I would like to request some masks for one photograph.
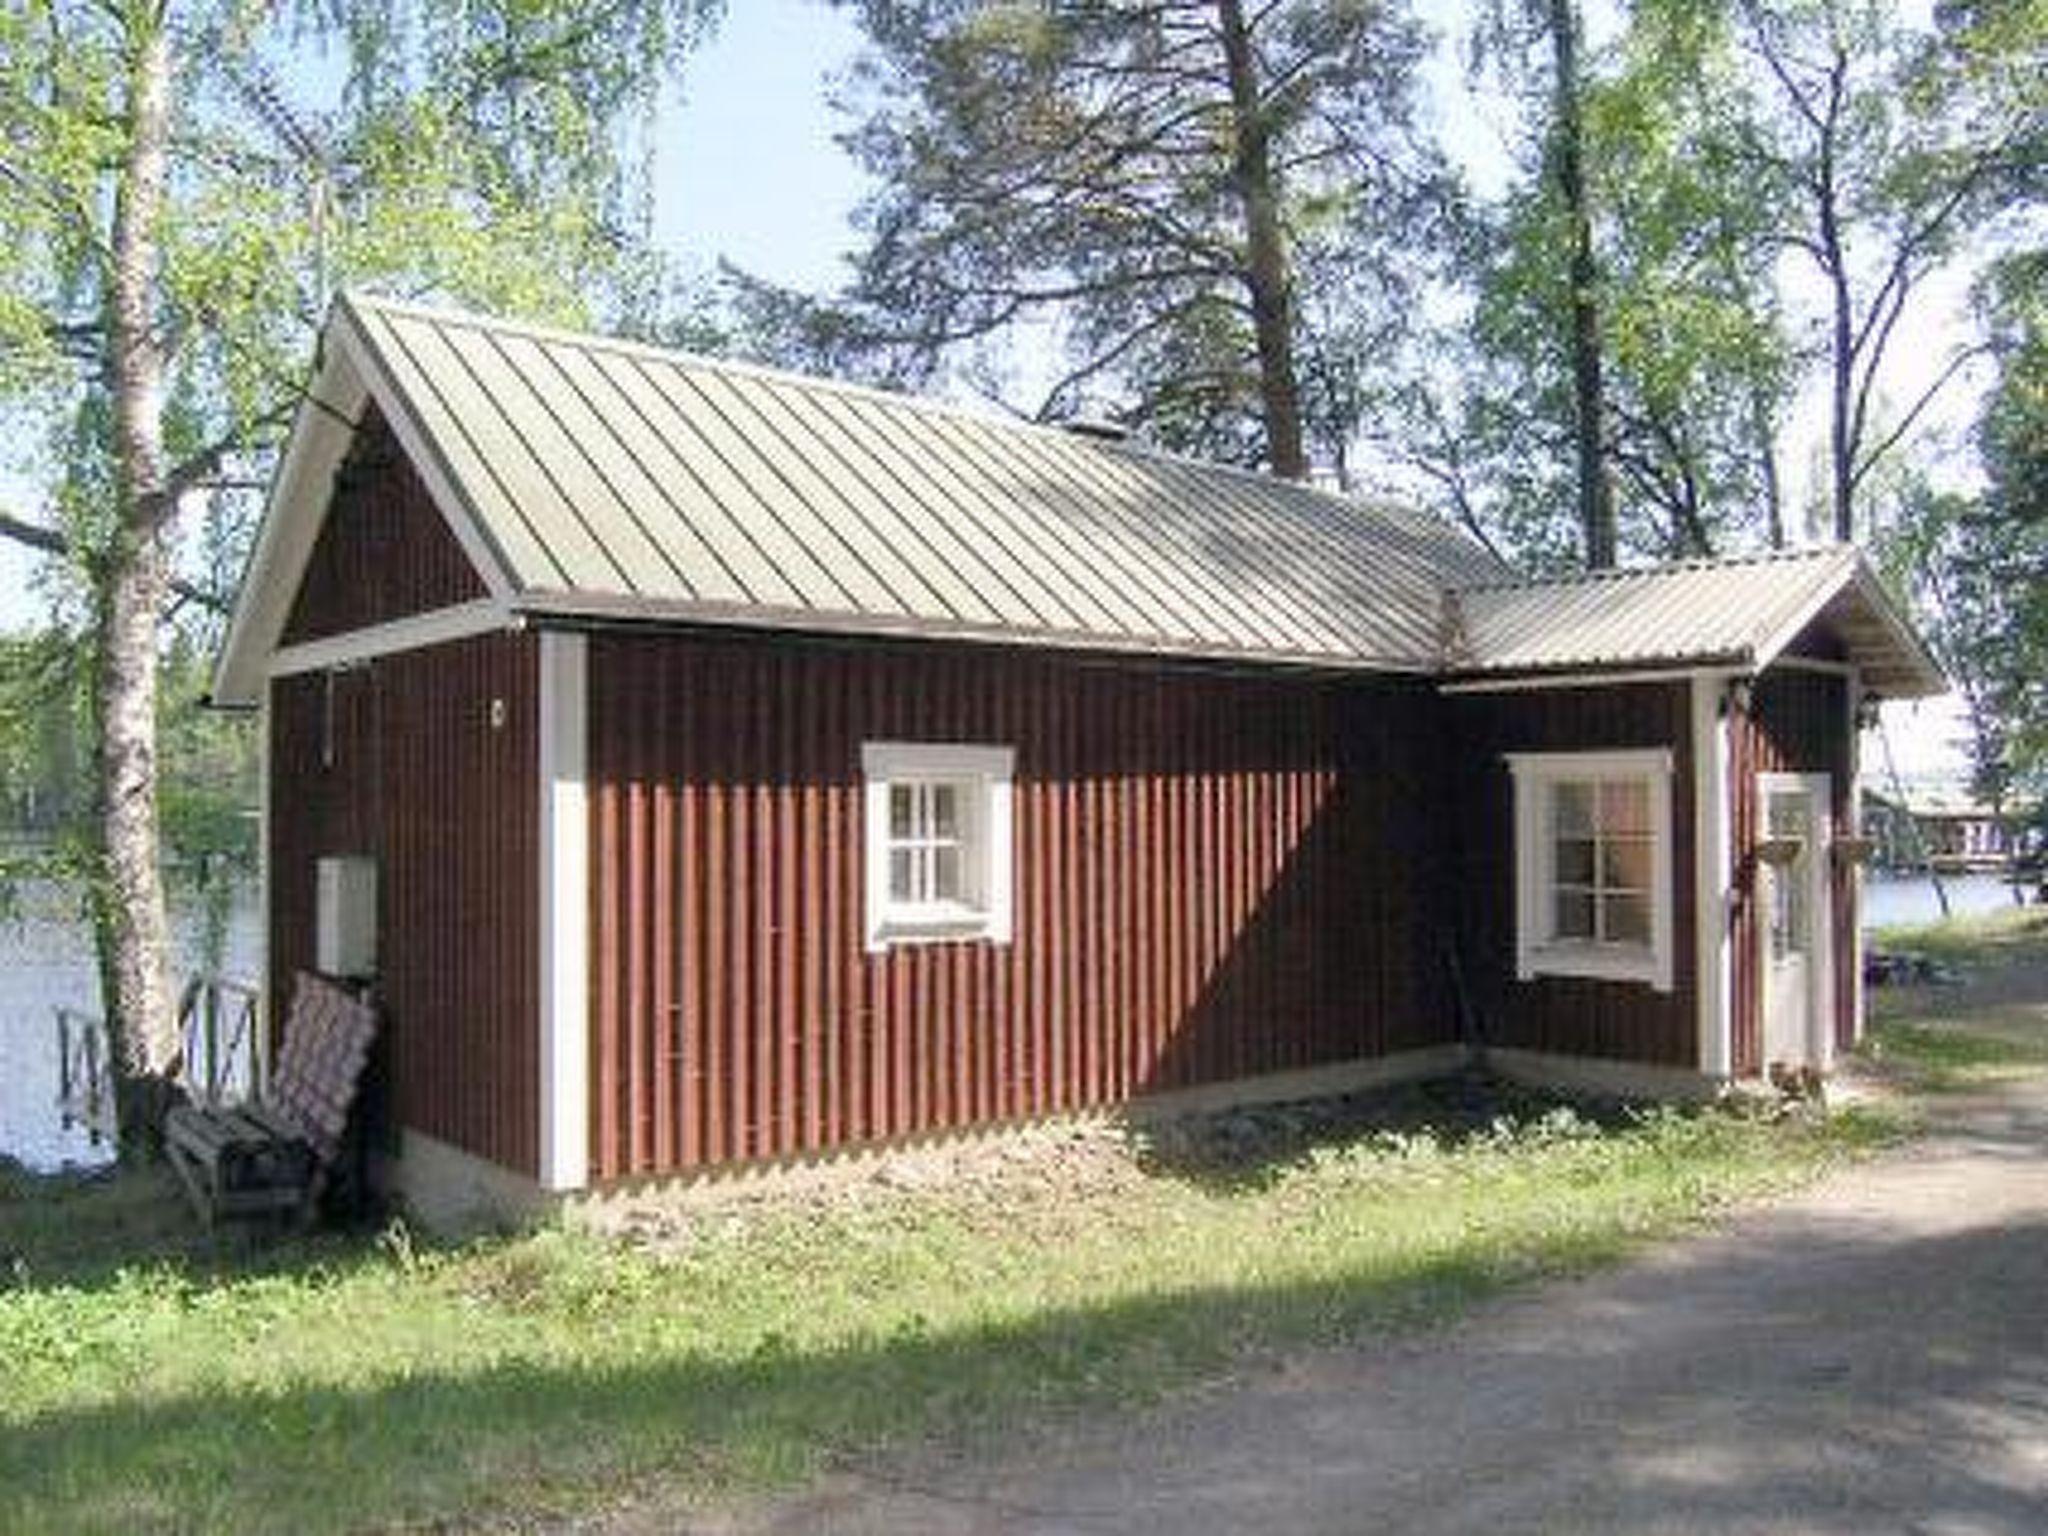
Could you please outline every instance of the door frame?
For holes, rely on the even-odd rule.
[[[1835,1053],[1834,1017],[1836,993],[1835,917],[1831,868],[1834,827],[1833,776],[1827,772],[1771,771],[1756,774],[1756,835],[1759,843],[1769,836],[1769,802],[1774,791],[1805,791],[1811,806],[1806,864],[1810,944],[1805,1064],[1825,1074],[1833,1070]],[[1768,1014],[1771,986],[1771,914],[1763,909],[1763,896],[1770,886],[1759,867],[1756,924],[1756,1022],[1759,1068],[1768,1073]]]

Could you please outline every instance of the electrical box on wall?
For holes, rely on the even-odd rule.
[[[316,965],[320,972],[339,978],[366,978],[374,975],[377,967],[377,868],[375,860],[361,855],[322,856],[317,862]]]

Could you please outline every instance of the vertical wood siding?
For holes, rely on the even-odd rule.
[[[485,587],[389,428],[373,409],[360,426],[335,481],[333,498],[284,630],[285,644],[322,638],[485,596]]]
[[[1770,772],[1828,773],[1831,777],[1830,821],[1841,828],[1850,804],[1850,755],[1844,679],[1836,676],[1790,669],[1765,673],[1756,684],[1749,712],[1731,718],[1730,741],[1732,868],[1735,891],[1732,936],[1734,1067],[1739,1076],[1762,1072],[1761,938],[1758,929],[1756,846],[1762,837],[1758,774]],[[1853,873],[1828,853],[1835,977],[1835,1027],[1837,1046],[1852,1044],[1855,1036],[1855,989],[1850,985],[1857,913]]]
[[[590,640],[589,687],[593,894],[593,1174],[606,1180],[821,1149],[1116,1102],[1139,1093],[1364,1057],[1451,1039],[1436,871],[1436,703],[1421,687],[949,648],[835,645],[653,634],[598,634]],[[860,744],[886,738],[1015,746],[1015,940],[1006,947],[968,941],[864,951]]]
[[[537,646],[531,635],[493,635],[396,656],[332,675],[332,762],[323,765],[329,677],[315,673],[275,681],[271,693],[270,985],[272,998],[285,998],[293,971],[315,964],[315,860],[322,854],[370,854],[379,865],[379,946],[395,1120],[516,1170],[534,1173],[537,1159]],[[493,701],[502,703],[502,724],[493,725]]]
[[[1689,1068],[1698,1066],[1693,789],[1689,682],[1681,682],[1459,696],[1451,702],[1456,745],[1446,776],[1456,786],[1456,857],[1461,875],[1459,914],[1461,962],[1487,1043],[1531,1050]],[[1515,978],[1516,883],[1512,777],[1504,757],[1510,752],[1599,750],[1670,747],[1675,755],[1672,786],[1674,990],[1660,993],[1646,984],[1543,975],[1522,983]]]

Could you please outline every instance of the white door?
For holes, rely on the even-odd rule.
[[[1758,891],[1762,953],[1763,1059],[1767,1075],[1773,1067],[1829,1069],[1832,1055],[1832,1030],[1828,1026],[1832,997],[1832,921],[1827,880],[1829,780],[1826,775],[1762,775],[1763,840],[1760,849]]]

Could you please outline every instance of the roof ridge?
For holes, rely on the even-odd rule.
[[[1336,508],[1395,518],[1458,538],[1461,532],[1448,522],[1429,513],[1390,501],[1374,500],[1238,465],[1200,457],[1147,442],[1090,438],[1056,423],[1039,422],[954,400],[816,375],[745,359],[726,358],[592,330],[507,318],[462,306],[401,299],[351,287],[339,299],[352,305],[437,323],[460,324],[533,339],[596,349],[870,401],[887,406],[1076,442],[1089,450],[1150,458],[1247,480],[1264,488],[1306,492]]]
[[[816,375],[745,359],[729,358],[593,330],[504,317],[464,306],[397,299],[359,289],[349,289],[341,296],[347,303],[431,322],[459,324],[501,333],[648,358],[674,366],[685,365],[874,400],[882,403],[931,410],[984,423],[1060,432],[1061,428],[1023,420],[971,404]]]
[[[1803,563],[1861,557],[1860,545],[1833,541],[1797,549],[1757,551],[1725,556],[1698,556],[1640,566],[1614,567],[1554,575],[1527,576],[1505,581],[1458,584],[1456,590],[1462,593],[1500,592],[1552,587],[1589,586],[1691,571],[1716,570],[1742,566]]]

